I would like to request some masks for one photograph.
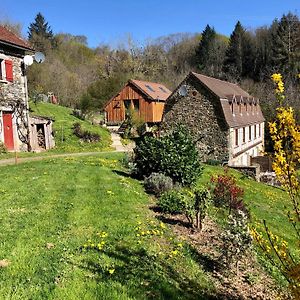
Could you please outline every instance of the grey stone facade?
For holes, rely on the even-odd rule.
[[[190,130],[191,135],[196,143],[202,161],[206,161],[211,159],[221,161],[228,161],[229,149],[228,150],[229,130],[228,126],[225,121],[222,110],[218,104],[219,99],[202,86],[199,82],[191,77],[187,77],[179,86],[168,99],[165,106],[161,127],[162,131],[166,131],[180,123],[186,125]],[[179,92],[180,87],[184,85],[187,90],[187,96],[181,96]]]
[[[0,142],[7,144],[6,135],[5,131],[7,126],[4,122],[4,115],[11,114],[12,123],[11,138],[9,139],[13,141],[13,147],[8,150],[21,151],[27,151],[29,143],[28,116],[27,84],[23,66],[23,60],[26,50],[20,49],[20,47],[15,47],[11,45],[3,44],[0,41],[0,59],[3,61],[12,61],[12,70],[13,80],[9,81],[5,77],[0,80]],[[2,63],[2,73],[4,68]]]
[[[1,47],[0,43],[0,48],[2,51],[0,58],[12,61],[13,67],[13,83],[2,79],[0,82],[0,121],[1,125],[0,140],[5,143],[4,138],[4,126],[2,117],[3,113],[12,113],[13,134],[14,150],[19,151],[28,151],[28,104],[26,90],[26,79],[23,73],[22,62],[25,51],[22,52],[18,49],[14,54],[11,48]]]
[[[187,126],[198,148],[201,161],[216,160],[220,162],[225,162],[230,166],[251,166],[251,158],[262,155],[264,148],[264,118],[259,104],[259,100],[254,98],[236,84],[192,72],[191,72],[171,95],[166,102],[161,125],[162,133],[171,129],[175,125],[179,123],[183,124]]]

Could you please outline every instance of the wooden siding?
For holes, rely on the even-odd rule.
[[[119,94],[112,99],[105,107],[106,117],[107,123],[115,124],[123,122],[125,118],[126,109],[124,104],[126,100],[131,100],[131,107],[134,108],[134,100],[139,100],[139,107],[138,112],[140,117],[146,122],[160,122],[161,120],[164,107],[164,102],[156,102],[152,100],[147,99],[141,91],[140,91],[134,86],[129,83],[121,90]]]

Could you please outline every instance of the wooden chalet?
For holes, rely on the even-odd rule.
[[[126,118],[126,113],[130,108],[135,110],[145,123],[157,123],[161,122],[163,112],[166,99],[171,95],[171,91],[162,84],[136,80],[129,80],[122,90],[105,105],[104,110],[106,115],[105,120],[108,125],[121,124]]]

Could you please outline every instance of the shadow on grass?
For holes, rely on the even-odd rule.
[[[120,176],[126,177],[129,178],[134,178],[130,173],[115,169],[116,170],[112,170],[112,172]]]
[[[100,264],[90,259],[85,260],[80,267],[85,269],[93,273],[97,281],[110,283],[115,282],[120,283],[128,288],[128,295],[133,298],[140,299],[166,299],[170,300],[174,299],[185,299],[189,300],[196,299],[225,299],[221,296],[216,296],[214,289],[209,287],[204,275],[202,282],[200,277],[197,281],[188,278],[173,267],[172,263],[154,256],[149,255],[144,249],[129,249],[122,246],[112,250],[108,250],[103,253],[108,256],[119,262],[115,269],[114,273],[110,275],[103,268]]]
[[[179,225],[183,227],[190,228],[190,229],[192,228],[190,224],[186,221],[181,220],[177,219],[169,218],[163,215],[160,215],[156,216],[156,218],[164,223],[171,225]]]
[[[204,270],[205,271],[211,273],[215,271],[220,271],[222,268],[222,266],[219,260],[217,260],[214,258],[205,253],[201,253],[195,249],[195,248],[189,245],[189,251],[194,260],[195,261],[199,264],[201,265]]]

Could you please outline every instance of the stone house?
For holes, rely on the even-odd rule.
[[[26,54],[33,51],[29,45],[10,31],[4,27],[0,26],[0,142],[4,143],[7,149],[11,151],[25,151],[29,149],[29,137],[28,126],[29,122],[27,88],[27,82],[25,74],[23,59]]]
[[[162,131],[172,128],[175,124],[180,123],[187,125],[195,141],[201,157],[202,161],[215,160],[226,163],[230,166],[251,166],[251,157],[259,156],[264,151],[264,119],[258,99],[251,96],[245,91],[235,84],[199,74],[191,72],[167,99],[163,114],[161,127]]]
[[[26,42],[4,27],[0,25],[0,140],[5,146],[8,151],[38,151],[54,147],[54,138],[52,132],[52,120],[40,117],[29,116],[27,81],[25,70],[24,59],[25,55],[29,54],[33,56],[33,50]]]

